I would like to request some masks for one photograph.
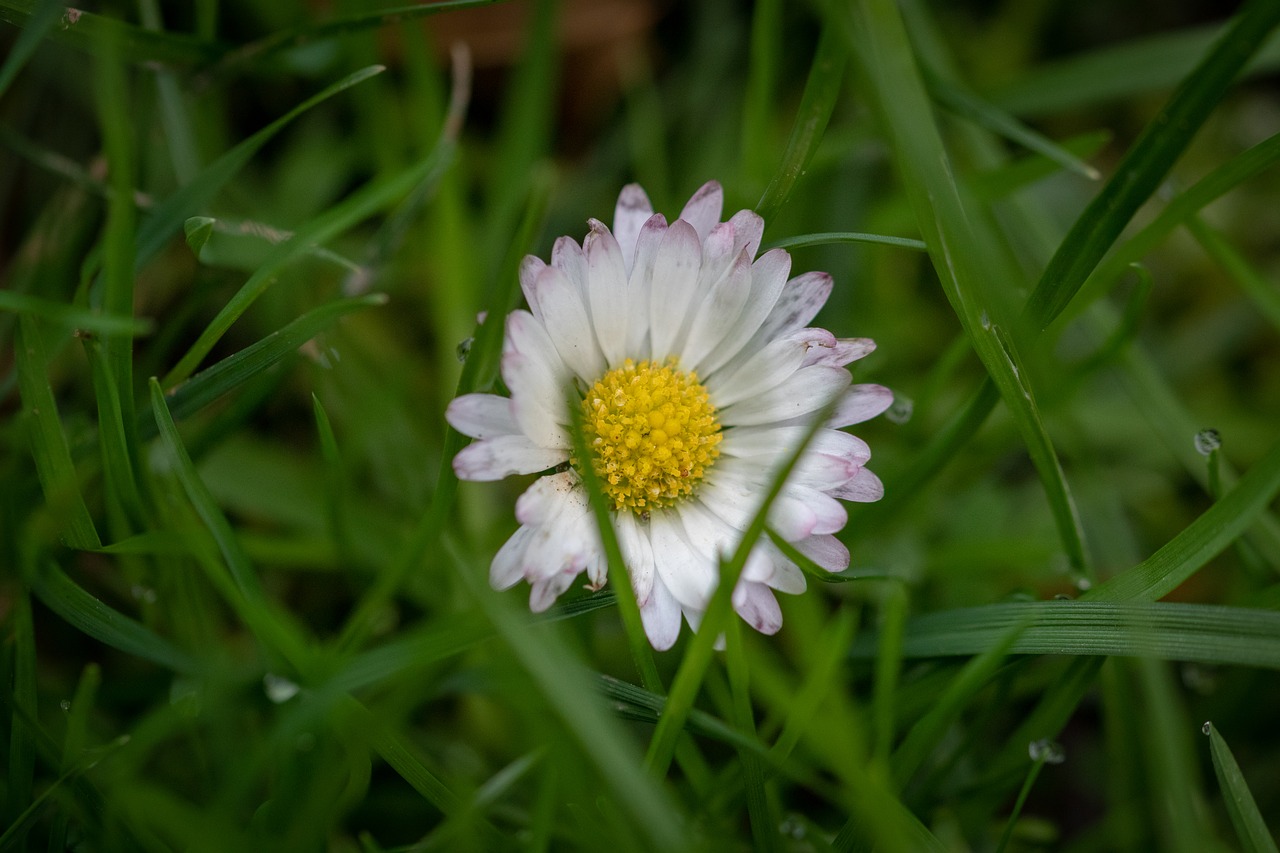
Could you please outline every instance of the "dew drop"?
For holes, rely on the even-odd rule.
[[[1202,455],[1208,456],[1220,448],[1222,443],[1220,433],[1215,429],[1210,428],[1202,430],[1196,434],[1194,441],[1196,450]]]
[[[1029,756],[1033,761],[1048,764],[1062,764],[1065,760],[1065,755],[1061,746],[1057,743],[1048,739],[1040,739],[1029,743]]]
[[[62,699],[59,704],[60,708],[65,712],[69,712],[72,706],[70,700]]]
[[[268,672],[263,678],[264,690],[267,696],[273,703],[280,704],[285,702],[297,695],[300,690],[299,685],[283,677]]]
[[[1084,577],[1080,577],[1075,582],[1076,589],[1082,592],[1090,590],[1092,587],[1092,581],[1088,578]]]
[[[912,419],[914,408],[914,402],[908,397],[899,393],[895,392],[892,404],[884,413],[884,417],[891,422],[900,425],[906,424]]]
[[[131,594],[133,598],[147,604],[154,604],[157,600],[158,596],[155,590],[140,584],[134,584],[131,588]]]
[[[1212,725],[1211,721],[1206,721],[1202,726],[1202,733],[1206,735],[1210,735],[1212,730]]]
[[[474,343],[474,337],[468,337],[458,343],[455,352],[456,356],[459,362],[465,362],[470,353],[472,347]]]

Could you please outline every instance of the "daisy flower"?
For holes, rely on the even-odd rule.
[[[813,414],[838,397],[834,413],[807,448],[768,515],[769,528],[818,565],[833,572],[848,568],[849,550],[834,536],[848,520],[842,501],[875,501],[883,494],[880,480],[864,466],[871,455],[865,442],[839,429],[878,415],[892,403],[892,392],[878,385],[852,385],[846,365],[873,350],[870,339],[842,339],[808,324],[831,294],[832,278],[818,271],[791,278],[788,253],[775,248],[757,258],[764,220],[748,209],[720,222],[724,193],[711,181],[696,192],[673,223],[655,212],[640,185],[625,186],[616,205],[613,230],[593,219],[582,245],[567,236],[555,241],[550,264],[530,255],[522,263],[519,280],[530,309],[513,311],[506,319],[501,375],[511,397],[472,393],[453,400],[446,413],[451,426],[476,440],[457,454],[453,464],[459,479],[481,481],[543,473],[515,503],[519,528],[493,558],[489,580],[499,591],[527,579],[532,611],[543,611],[585,571],[592,590],[606,583],[607,567],[598,529],[577,469],[591,463],[612,506],[611,516],[648,638],[657,650],[673,646],[684,618],[696,632],[719,578],[719,558],[734,551],[779,466],[798,445]],[[803,571],[765,537],[754,547],[732,596],[735,609],[750,626],[769,635],[783,622],[774,592],[799,593],[806,587]],[[592,459],[573,458],[570,405],[578,404]],[[581,403],[565,400],[571,386]]]

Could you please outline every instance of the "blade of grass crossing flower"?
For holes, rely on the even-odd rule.
[[[904,654],[912,659],[977,654],[997,643],[1009,630],[1023,623],[1026,627],[1010,646],[1012,654],[1067,654],[1079,656],[1141,656],[1218,665],[1240,665],[1280,669],[1280,613],[1262,609],[1195,604],[1075,600],[1039,602],[1009,602],[930,613],[911,620],[907,625]],[[854,658],[870,658],[876,653],[873,638],[864,635],[852,648]]]
[[[770,793],[766,788],[764,768],[758,755],[742,749],[739,754],[743,769],[748,812],[755,849],[761,851],[772,851],[780,849],[778,828],[781,821],[772,806]],[[750,688],[750,679],[740,620],[730,619],[726,627],[726,659],[731,695],[732,719],[736,729],[749,737],[756,738],[756,726]]]
[[[1209,737],[1211,758],[1227,811],[1243,850],[1247,853],[1277,853],[1277,845],[1272,836],[1233,754],[1225,740],[1214,725],[1206,721],[1202,730]]]
[[[914,725],[892,757],[893,776],[900,786],[904,786],[917,772],[926,759],[941,743],[944,733],[1012,651],[1016,641],[1031,620],[1023,619],[1008,627],[1003,634],[964,665],[937,700],[932,710]]]
[[[1261,458],[1223,498],[1217,501],[1198,518],[1147,559],[1085,593],[1081,598],[1098,601],[1153,601],[1164,597],[1224,550],[1254,522],[1280,491],[1280,440]]]
[[[139,269],[159,253],[190,217],[203,213],[218,193],[253,157],[262,147],[295,119],[331,97],[385,70],[383,66],[372,66],[354,72],[307,99],[284,115],[235,146],[203,169],[191,183],[184,185],[151,210],[138,227],[135,270]]]
[[[845,41],[824,26],[821,32],[801,101],[785,153],[771,181],[756,206],[756,212],[768,223],[772,222],[776,214],[785,203],[820,143],[842,87],[847,56]]]
[[[1248,0],[1223,35],[1197,67],[1183,82],[1125,155],[1111,179],[1080,216],[1058,248],[1028,300],[1024,314],[1032,328],[1044,329],[1068,304],[1142,204],[1151,196],[1240,72],[1280,20],[1280,4],[1272,0]]]
[[[986,284],[1004,265],[995,257],[993,236],[977,230],[983,220],[968,216],[954,180],[899,11],[889,0],[862,0],[848,9],[832,4],[828,20],[839,26],[851,45],[852,53],[885,121],[909,197],[944,290],[973,345],[1013,417],[1040,478],[1067,556],[1078,572],[1090,573],[1078,516],[1056,452],[1042,422],[1026,370],[1002,318],[1001,297]]]
[[[181,673],[195,673],[201,671],[198,662],[187,653],[140,623],[105,604],[73,581],[53,563],[48,563],[31,578],[32,590],[44,605],[80,631],[106,645],[129,655],[140,658]]]
[[[48,355],[39,326],[33,318],[20,314],[16,356],[18,382],[32,453],[46,501],[58,522],[61,536],[69,547],[83,549],[99,548],[101,542],[83,497],[47,374]]]
[[[657,779],[646,773],[639,755],[634,752],[626,732],[608,716],[598,698],[594,697],[589,677],[574,654],[559,639],[553,631],[532,630],[527,618],[486,587],[475,564],[459,552],[450,539],[443,539],[444,550],[462,582],[507,647],[610,788],[619,807],[628,813],[637,832],[653,849],[684,850],[689,848],[682,811],[666,794]]]
[[[796,236],[767,243],[767,248],[780,248],[788,250],[840,243],[853,243],[881,245],[918,251],[927,251],[927,245],[922,241],[910,238],[852,232],[824,232]]]
[[[693,705],[712,657],[714,645],[728,618],[732,604],[732,595],[750,552],[765,531],[768,513],[798,461],[837,403],[838,398],[830,401],[817,414],[797,445],[770,479],[769,487],[733,554],[727,559],[721,559],[719,580],[700,625],[682,660],[669,693],[666,709],[653,734],[646,757],[646,762],[657,777],[664,777],[668,771],[677,739],[689,711]]]
[[[452,508],[458,484],[451,461],[468,440],[451,427],[446,427],[441,458],[430,508],[399,549],[393,562],[382,571],[356,607],[335,644],[338,649],[352,651],[366,640],[379,611],[438,540]],[[537,170],[533,178],[524,218],[515,238],[509,245],[484,322],[480,323],[458,381],[457,396],[490,387],[497,373],[504,329],[502,319],[514,305],[519,294],[518,265],[526,250],[531,246],[545,215],[550,192],[550,174],[544,170]]]
[[[587,493],[607,561],[609,582],[617,592],[616,600],[626,633],[633,661],[646,688],[657,693],[663,692],[663,687],[642,622],[639,606],[633,594],[629,570],[624,561],[612,521],[611,510],[594,467],[589,463],[575,466]],[[566,397],[566,403],[570,416],[571,436],[575,455],[578,460],[592,460],[592,453],[583,430],[583,414],[576,389],[568,387]]]
[[[40,44],[51,31],[66,9],[62,0],[40,0],[31,11],[2,65],[0,65],[0,98],[3,98],[5,92]]]
[[[1263,278],[1244,255],[1237,249],[1218,231],[1210,226],[1199,216],[1192,216],[1186,222],[1189,231],[1210,257],[1231,277],[1275,328],[1280,329],[1280,289]]]
[[[303,674],[309,671],[309,655],[304,638],[293,623],[284,619],[281,612],[271,608],[252,565],[239,542],[233,529],[195,468],[178,432],[158,381],[153,376],[150,381],[151,404],[161,440],[170,457],[169,461],[193,508],[214,539],[239,593],[232,601],[242,619],[264,645]]]

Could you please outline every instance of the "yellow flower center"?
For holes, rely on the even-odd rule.
[[[678,370],[673,361],[664,365],[646,360],[638,365],[628,359],[622,366],[608,372],[588,390],[582,402],[584,432],[593,454],[592,464],[605,492],[615,509],[629,508],[638,514],[672,505],[690,494],[719,454],[720,427],[704,386],[699,383],[695,373]]]

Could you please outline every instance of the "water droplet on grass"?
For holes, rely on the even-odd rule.
[[[1222,443],[1220,433],[1215,429],[1210,428],[1202,430],[1196,434],[1194,441],[1196,450],[1202,455],[1207,456],[1220,448]]]
[[[1060,745],[1048,739],[1040,739],[1029,743],[1029,756],[1034,761],[1049,764],[1062,764],[1065,760],[1065,753]]]
[[[268,672],[263,678],[264,690],[267,696],[273,703],[280,704],[285,702],[294,697],[300,690],[299,685],[285,678]]]
[[[900,425],[906,424],[912,419],[914,408],[914,402],[908,397],[895,391],[892,404],[884,413],[884,417],[891,422]]]
[[[1202,733],[1206,735],[1210,735],[1212,730],[1212,725],[1211,721],[1206,721],[1202,726]]]

